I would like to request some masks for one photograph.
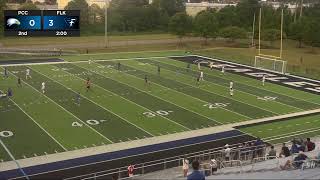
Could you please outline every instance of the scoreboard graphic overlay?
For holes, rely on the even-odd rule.
[[[7,36],[80,36],[80,10],[42,10],[44,11],[38,10],[4,10],[4,35]]]

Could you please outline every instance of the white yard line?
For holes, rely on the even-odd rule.
[[[132,125],[146,133],[150,135],[150,136],[154,136],[153,134],[134,124],[122,117],[107,109],[99,104],[98,104],[90,99],[82,95],[80,95],[89,101],[95,104],[105,110],[121,119]],[[67,89],[68,89],[68,87],[67,87],[61,83],[56,80],[55,80],[40,72],[34,69],[33,70],[35,71],[51,80],[59,84]],[[70,92],[71,91],[75,93],[78,93],[73,90],[69,88]]]
[[[215,120],[214,120],[209,117],[205,116],[193,111],[185,108],[174,103],[166,100],[162,98],[161,98],[158,96],[153,95],[146,91],[141,90],[128,84],[118,81],[117,82],[119,83],[135,89],[138,91],[143,92],[147,94],[149,94],[149,95],[162,100],[166,102],[174,105],[181,108],[193,113],[194,113],[200,116],[205,117],[205,118],[216,122]],[[97,72],[95,72],[91,70],[90,71],[100,75],[106,78],[111,79],[111,78]],[[218,122],[216,123],[220,123],[220,124],[222,123]],[[130,76],[132,76],[131,74]]]
[[[196,55],[194,56],[196,56],[207,59],[209,59],[226,63],[234,64],[240,66],[242,66],[259,70],[259,69],[254,67],[242,64],[234,63],[235,62],[226,61],[218,59],[212,58]],[[268,91],[285,96],[289,97],[302,101],[315,104],[320,105],[319,103],[312,102],[306,101],[306,100],[295,97],[285,94],[277,92],[270,90],[265,90]],[[296,77],[294,78],[299,78],[315,82],[320,83],[320,81],[319,81],[312,79],[307,78],[293,75],[285,75],[287,76]],[[278,74],[283,76],[284,75],[278,72],[270,71],[271,72]],[[287,88],[292,89],[292,88],[281,85],[279,86]],[[231,73],[230,74],[241,76],[242,75]],[[250,78],[248,79],[253,80],[253,78],[247,77],[245,78]],[[256,87],[247,84],[245,84],[252,87]],[[274,83],[272,83],[270,84],[276,85],[278,85]],[[303,91],[299,90],[298,91],[306,93]],[[269,70],[265,70],[263,71],[267,71]],[[260,89],[262,88],[257,87]],[[225,72],[228,73],[230,72]],[[314,95],[313,93],[312,95]]]
[[[66,151],[68,151],[67,148],[66,148],[56,139],[46,130],[37,122],[27,113],[15,102],[10,98],[11,101],[25,114],[41,129],[50,137],[58,144]]]
[[[192,96],[179,91],[171,88],[166,87],[160,84],[153,82],[153,84],[155,84],[164,88],[168,90],[175,91],[176,93],[183,94],[185,96],[192,97],[190,98],[206,103],[210,103],[208,102],[203,100]],[[220,108],[223,109],[232,113],[237,114],[241,116],[245,117],[249,119],[253,119],[249,117],[239,113],[229,110],[225,108]],[[143,79],[133,75],[126,73],[126,75],[131,76],[136,79],[138,79],[143,80]],[[220,124],[220,125],[225,123],[218,122],[217,120],[211,119],[214,121]],[[126,64],[125,66],[128,66],[132,68],[136,69],[136,68]],[[153,73],[138,69],[141,71],[145,71],[144,72],[153,74],[154,75]],[[192,87],[194,86],[189,85]],[[166,79],[168,78],[163,78]],[[173,79],[168,79],[171,80]]]
[[[93,84],[97,87],[98,87],[103,90],[109,93],[122,99],[130,102],[142,108],[147,111],[155,113],[156,112],[154,112],[151,110],[136,103],[123,97],[108,90],[102,87],[101,86],[94,83]],[[179,126],[184,128],[188,130],[192,130],[188,128],[164,116],[160,115],[159,116],[175,124],[179,125]],[[63,71],[71,75],[74,75],[70,73],[71,72],[65,71]],[[77,77],[79,79],[84,80],[84,79],[77,76],[74,77]]]
[[[22,81],[37,92],[43,95],[52,102],[58,106],[71,115],[80,121],[92,130],[97,133],[105,139],[112,143],[114,142],[112,141],[93,128],[85,123],[85,122],[80,119],[69,111],[67,110],[63,107],[47,96],[32,86],[28,83],[24,81]]]
[[[290,107],[292,107],[298,110],[303,110],[303,111],[305,110],[288,104],[284,104],[284,103],[277,101],[273,101],[276,103],[284,105]],[[227,79],[216,75],[213,75],[209,73],[205,74],[208,76],[215,77],[217,77],[227,81],[231,81],[231,79]],[[161,62],[157,60],[154,60],[154,61],[162,63],[169,65],[174,66],[178,68],[184,68],[177,65],[170,64],[164,61],[161,61]],[[227,88],[227,86],[224,86],[217,83],[215,83],[211,81],[205,81],[208,82],[211,84],[225,88]],[[241,90],[236,90],[238,91],[248,95],[253,96],[257,98],[260,97],[253,94],[251,94]],[[259,87],[254,86],[255,89],[256,88],[261,89],[261,90],[268,91],[273,93],[281,95],[283,94],[278,93],[264,89],[259,88]],[[248,86],[253,87],[253,86],[250,85],[237,82],[239,84],[245,85]],[[193,70],[189,70],[194,72],[196,71]],[[171,71],[171,70],[166,69],[166,70]],[[300,99],[294,98],[295,99],[299,100]],[[283,95],[283,96],[287,96],[285,95]],[[185,73],[184,75],[186,76]],[[290,97],[289,95],[288,97]],[[292,96],[291,98],[293,98]],[[308,102],[307,100],[306,102]]]

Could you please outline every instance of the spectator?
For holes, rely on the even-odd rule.
[[[218,165],[218,164],[216,160],[215,159],[211,159],[210,163],[211,171],[211,175],[215,174],[216,171],[217,173]]]
[[[285,143],[284,142],[281,150],[281,153],[279,154],[280,158],[282,156],[289,157],[290,155],[290,151],[288,147],[287,147]]]
[[[306,144],[307,150],[308,151],[313,151],[315,148],[315,143],[313,142],[311,142],[310,138],[307,138],[307,140],[305,144]]]
[[[193,171],[187,178],[187,180],[205,180],[205,175],[201,172],[199,171],[200,163],[197,161],[193,161],[192,163]]]
[[[263,141],[259,138],[255,141],[254,146],[259,146],[263,145]]]
[[[231,157],[231,149],[227,143],[225,146],[224,155],[225,153],[225,161],[230,161],[231,160],[230,155]]]
[[[294,154],[299,153],[299,148],[295,140],[294,142],[293,140],[292,145],[290,150],[291,154]]]
[[[308,157],[301,151],[300,151],[298,155],[295,157],[293,161],[287,160],[284,166],[280,166],[281,169],[284,170],[292,168],[292,167],[298,169],[299,167],[300,169],[305,160],[307,160]]]
[[[188,172],[189,168],[189,161],[185,156],[182,160],[182,165],[183,173],[184,177],[187,177]]]
[[[276,155],[276,149],[275,151],[274,146],[271,146],[271,149],[268,153],[269,160],[270,159],[275,159]]]

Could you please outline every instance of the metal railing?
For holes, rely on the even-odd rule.
[[[200,162],[207,161],[212,159],[216,159],[220,164],[219,169],[238,166],[242,166],[243,162],[247,161],[251,162],[255,155],[259,154],[258,152],[260,151],[264,153],[266,149],[266,145],[247,147],[240,147],[239,149],[239,144],[236,144],[230,147],[235,149],[231,151],[230,156],[230,161],[225,161],[224,152],[224,147],[216,148],[195,153],[186,154],[182,156],[177,156],[160,160],[152,161],[139,164],[136,164],[134,170],[135,174],[139,174],[142,175],[148,173],[167,169],[181,166],[181,161],[182,157],[188,157],[188,159],[192,161],[195,160],[199,160]],[[104,178],[108,177],[117,176],[117,178],[127,178],[128,174],[127,166],[124,167],[102,171],[97,172],[68,178],[64,180],[79,179],[95,179],[104,177]]]

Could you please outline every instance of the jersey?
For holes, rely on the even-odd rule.
[[[200,75],[200,77],[203,78],[204,74],[201,70]]]
[[[45,82],[42,82],[41,87],[42,90],[46,89],[45,88]]]
[[[233,89],[233,82],[230,82],[230,90]]]
[[[26,71],[26,75],[29,76],[30,74],[30,69],[27,69]]]

